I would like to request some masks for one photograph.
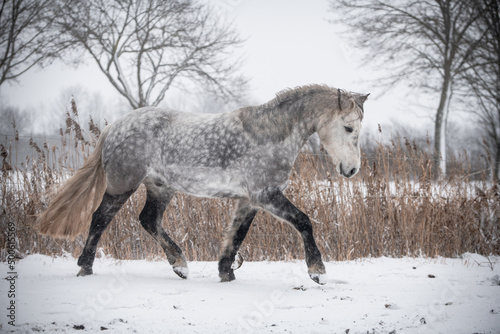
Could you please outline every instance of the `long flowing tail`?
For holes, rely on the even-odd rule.
[[[68,238],[72,239],[88,230],[92,218],[92,214],[99,206],[106,189],[106,179],[104,169],[102,163],[102,151],[103,143],[109,131],[109,124],[103,130],[93,152],[84,163],[83,167],[76,172],[58,191],[57,195],[52,199],[47,209],[37,217],[36,226],[42,234],[47,234],[59,238]]]

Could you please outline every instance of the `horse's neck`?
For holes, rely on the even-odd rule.
[[[316,105],[305,95],[303,99],[299,99],[293,103],[287,104],[280,106],[275,114],[275,117],[284,118],[288,124],[291,124],[290,134],[296,145],[302,147],[310,136],[317,131],[319,115],[316,114]]]
[[[244,128],[260,143],[278,142],[286,140],[302,147],[310,136],[316,131],[317,123],[316,115],[314,115],[311,103],[303,103],[299,100],[292,103],[286,103],[272,108],[265,106],[245,108],[240,115]]]

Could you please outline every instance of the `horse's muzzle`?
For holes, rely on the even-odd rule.
[[[342,163],[340,163],[339,166],[339,173],[343,176],[347,178],[349,178],[355,175],[357,172],[358,171],[355,167],[350,169],[344,170]]]

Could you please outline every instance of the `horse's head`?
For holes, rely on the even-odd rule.
[[[361,123],[364,115],[363,104],[366,100],[368,95],[342,93],[338,91],[339,96],[335,99],[336,111],[328,120],[319,125],[318,129],[318,133],[323,144],[336,167],[337,172],[347,178],[351,177],[359,171],[361,163],[361,159],[359,137],[361,129]],[[329,114],[332,115],[331,108]]]

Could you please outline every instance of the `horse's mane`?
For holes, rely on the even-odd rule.
[[[302,97],[310,94],[326,92],[331,93],[336,96],[340,94],[339,103],[343,105],[351,98],[353,98],[353,93],[347,91],[342,89],[333,88],[326,85],[313,84],[285,89],[277,93],[275,98],[258,107],[254,107],[253,112],[260,112],[265,113],[289,103],[293,103]],[[359,118],[363,121],[364,113],[361,107],[361,110],[356,110]]]
[[[349,99],[353,96],[350,93],[324,85],[307,85],[291,89],[287,89],[277,93],[275,98],[261,105],[241,108],[237,111],[243,126],[247,132],[254,135],[258,141],[277,141],[282,140],[288,136],[293,129],[296,120],[306,118],[310,113],[314,113],[318,110],[329,110],[334,109],[340,113],[347,113],[351,108]],[[303,98],[309,96],[313,100],[312,95],[320,93],[328,93],[314,98],[317,108],[309,108],[306,106],[307,100]],[[359,117],[362,118],[362,112],[359,112]],[[337,99],[340,94],[340,100]]]
[[[286,103],[290,102],[295,101],[301,97],[307,95],[314,93],[326,92],[330,92],[334,93],[338,90],[325,85],[312,84],[310,85],[300,86],[298,87],[285,89],[277,93],[275,98],[262,105],[265,109],[278,107]]]

